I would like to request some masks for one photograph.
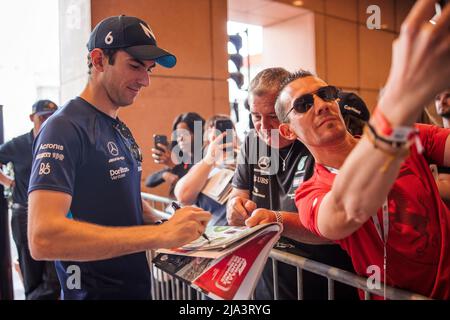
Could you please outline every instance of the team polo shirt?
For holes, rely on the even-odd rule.
[[[51,190],[66,193],[72,196],[70,212],[74,220],[112,227],[142,225],[143,221],[140,191],[141,163],[134,159],[130,151],[130,144],[126,137],[113,127],[120,122],[103,113],[78,96],[72,100],[45,122],[36,139],[33,148],[33,163],[29,189],[29,193],[35,190]],[[61,284],[64,299],[145,299],[149,297],[150,289],[150,280],[149,269],[145,252],[121,256],[116,258],[89,262],[61,261],[56,262],[57,271]],[[73,274],[77,266],[80,270],[81,285],[78,290],[74,285]]]
[[[312,175],[312,169],[313,159],[309,152],[300,141],[296,141],[292,144],[286,147],[279,149],[272,148],[259,138],[253,129],[246,137],[237,160],[238,163],[233,177],[232,184],[234,188],[250,191],[250,199],[256,203],[261,208],[269,208],[273,210],[296,211],[294,200],[295,192],[297,188],[307,177]],[[285,170],[283,170],[283,159],[285,159]]]
[[[415,146],[411,147],[411,153],[401,166],[399,174],[388,195],[389,229],[387,248],[387,284],[396,287],[419,293],[433,298],[450,299],[450,213],[442,201],[428,163],[443,164],[445,144],[450,131],[429,125],[417,125],[420,131],[420,138],[424,148],[423,155],[418,154]],[[373,269],[368,266],[379,266],[381,279],[384,283],[383,260],[383,243],[376,230],[373,219],[369,219],[359,229],[349,236],[336,242],[349,253],[357,273],[367,277],[373,275]],[[314,175],[309,181],[301,185],[296,193],[296,202],[302,224],[316,234],[320,235],[317,225],[317,215],[323,198],[331,189],[335,175],[322,165],[316,164]],[[383,229],[383,215],[381,208],[377,211],[378,220]]]
[[[14,169],[14,176],[15,184],[12,196],[13,202],[18,203],[24,206],[27,206],[27,192],[29,183],[31,168],[32,158],[33,130],[29,132],[14,138],[11,140],[0,146],[0,163],[5,164],[12,162]]]

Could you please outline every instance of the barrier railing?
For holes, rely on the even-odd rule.
[[[151,207],[155,210],[157,214],[163,218],[167,219],[169,218],[171,214],[166,211],[166,207],[171,204],[173,200],[168,198],[141,192],[141,196],[144,200],[148,201]]]
[[[283,263],[291,265],[297,268],[297,299],[303,300],[303,285],[302,276],[303,270],[308,271],[328,279],[328,300],[334,300],[334,284],[336,281],[364,291],[364,296],[366,300],[370,300],[372,295],[384,296],[384,292],[383,288],[371,288],[367,286],[367,278],[362,277],[347,271],[334,267],[300,256],[281,251],[273,248],[269,256],[272,261],[273,267],[274,299],[278,300],[278,275],[277,271],[278,263]],[[156,300],[188,300],[203,299],[204,295],[200,292],[189,286],[185,283],[169,275],[156,267],[150,262],[150,266],[152,277],[152,297]],[[429,300],[428,297],[404,290],[386,286],[386,298],[393,300]],[[172,203],[171,199],[166,198],[146,193],[142,193],[143,198],[151,203],[152,206],[158,210],[157,204],[162,208],[166,205]],[[148,252],[149,262],[154,256],[154,252]]]

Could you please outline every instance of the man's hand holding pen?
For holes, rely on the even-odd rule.
[[[162,241],[161,248],[174,248],[182,246],[197,239],[204,234],[208,222],[211,218],[211,213],[200,208],[191,206],[188,206],[181,208],[175,203],[174,209],[176,208],[175,212],[169,220],[157,227],[161,233]]]
[[[181,209],[180,205],[177,204],[179,203],[173,202],[172,201],[172,205],[171,203],[173,210],[174,208],[174,211]],[[202,237],[208,241],[208,243],[210,243],[210,239],[208,237],[205,233],[202,233]]]

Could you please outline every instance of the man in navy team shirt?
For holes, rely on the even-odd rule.
[[[158,225],[144,225],[144,221],[154,223],[157,219],[141,199],[140,188],[142,155],[129,129],[117,117],[119,108],[132,105],[141,88],[149,86],[149,75],[156,64],[171,68],[176,64],[175,56],[157,46],[153,32],[145,22],[137,18],[122,15],[108,18],[99,23],[91,33],[88,45],[89,81],[82,94],[70,101],[45,124],[36,139],[33,150],[33,163],[29,191],[29,234],[31,254],[37,260],[57,260],[56,265],[64,299],[146,299],[150,297],[150,276],[145,250],[150,249],[176,247],[187,243],[202,235],[211,214],[198,208],[188,207],[178,210],[168,222]]]

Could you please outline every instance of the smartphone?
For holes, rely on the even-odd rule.
[[[221,132],[225,132],[228,130],[233,130],[234,128],[233,122],[231,120],[227,119],[222,119],[220,120],[216,120],[214,125],[215,129],[220,131]],[[226,143],[227,137],[224,137],[223,139],[223,143]],[[231,139],[229,136],[228,140],[231,141]]]
[[[163,151],[158,145],[158,144],[162,144],[166,146],[168,146],[168,140],[166,135],[161,135],[155,134],[153,135],[154,143],[154,147],[159,150],[162,151]]]

